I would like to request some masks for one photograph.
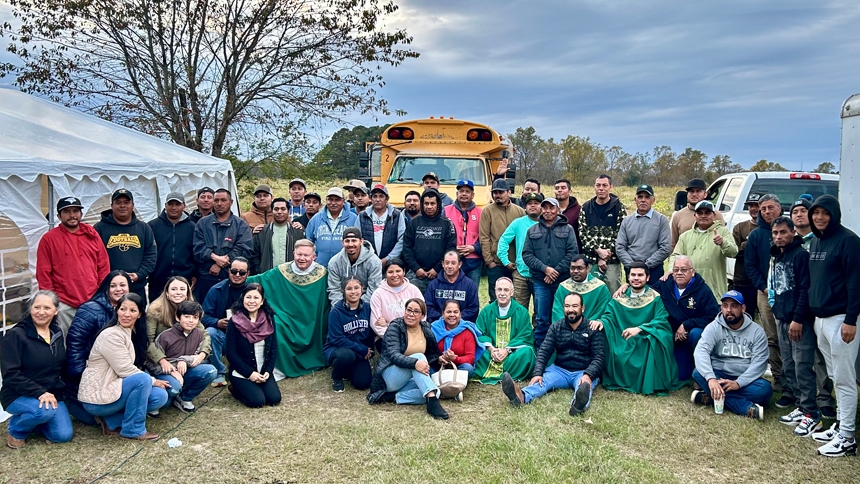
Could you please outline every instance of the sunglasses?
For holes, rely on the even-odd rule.
[[[233,275],[245,276],[249,272],[246,270],[231,269],[229,272]]]

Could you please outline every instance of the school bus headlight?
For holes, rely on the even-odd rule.
[[[467,132],[467,140],[470,141],[484,141],[484,142],[493,140],[493,136],[491,131],[486,129],[472,129]]]
[[[393,128],[388,131],[388,138],[394,140],[410,140],[414,139],[414,131],[409,128]]]

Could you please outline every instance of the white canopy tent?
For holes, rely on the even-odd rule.
[[[170,191],[184,193],[190,208],[196,203],[196,190],[203,186],[224,187],[236,194],[236,186],[230,162],[195,151],[11,89],[0,89],[0,297],[0,335],[21,317],[24,302],[35,285],[35,265],[39,239],[56,224],[55,201],[67,196],[78,196],[84,207],[84,221],[98,221],[98,212],[109,207],[109,197],[113,190],[123,187],[132,191],[138,217],[146,222],[155,218],[163,206],[163,200]]]

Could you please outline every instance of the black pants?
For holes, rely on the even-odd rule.
[[[210,275],[201,275],[196,282],[194,290],[194,296],[196,301],[201,302],[205,301],[206,296],[211,288],[222,280],[222,279],[214,277]]]
[[[353,387],[358,390],[365,390],[369,389],[372,377],[372,374],[370,362],[358,356],[355,352],[350,349],[344,348],[337,348],[330,354],[328,363],[332,368],[332,379],[335,380],[349,378]]]
[[[231,376],[230,383],[232,385],[231,392],[233,397],[245,405],[252,408],[258,408],[267,405],[276,405],[280,403],[281,399],[281,393],[274,379],[272,374],[262,385],[243,378]]]
[[[755,287],[741,286],[734,286],[733,289],[741,293],[744,299],[746,307],[746,311],[754,321],[757,313],[757,298],[758,292]]]

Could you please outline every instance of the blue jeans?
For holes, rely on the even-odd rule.
[[[464,363],[463,364],[457,365],[458,370],[464,370],[468,372],[468,376],[470,380],[474,374],[475,368],[472,364]]]
[[[770,382],[762,378],[759,378],[736,391],[730,391],[725,393],[725,407],[734,413],[739,415],[746,416],[748,411],[755,403],[764,406],[768,403],[773,393],[773,390]],[[693,379],[707,392],[709,388],[708,384],[704,377],[695,369],[692,374]],[[714,373],[718,379],[725,379],[734,380],[738,377],[729,375],[721,371],[714,369]]]
[[[33,431],[38,431],[48,440],[55,443],[62,443],[70,441],[73,436],[73,429],[71,419],[64,402],[59,402],[56,410],[43,404],[43,408],[39,408],[39,399],[21,396],[14,400],[5,410],[12,415],[8,423],[8,432],[14,439],[25,440]]]
[[[673,351],[678,369],[678,379],[682,382],[687,381],[691,378],[692,372],[695,366],[693,356],[695,348],[701,337],[703,329],[697,327],[690,330],[685,341],[675,341]]]
[[[425,396],[432,391],[438,391],[438,387],[433,382],[430,376],[424,374],[414,369],[407,369],[392,365],[382,371],[382,376],[387,385],[386,392],[396,392],[396,403],[401,404],[425,404]],[[410,357],[425,361],[427,360],[424,354],[412,354]]]
[[[212,352],[208,359],[209,363],[216,368],[218,378],[219,377],[224,377],[226,371],[226,367],[223,362],[222,359],[223,350],[226,342],[226,333],[223,331],[215,327],[207,327],[206,330],[210,337],[211,347]]]
[[[526,404],[534,400],[543,396],[548,392],[559,389],[571,389],[576,390],[585,371],[569,371],[555,365],[551,365],[544,370],[543,379],[543,385],[535,384],[523,388],[524,399]],[[590,406],[591,396],[595,387],[599,384],[599,377],[591,383],[591,390],[589,394],[589,400],[585,407],[586,409]]]
[[[551,317],[554,298],[559,285],[558,283],[549,285],[543,282],[542,278],[539,279],[533,278],[535,308],[534,312],[536,321],[535,338],[535,349],[538,350],[545,337],[552,322]]]
[[[481,258],[477,258],[479,259],[474,259],[478,261],[476,266],[464,274],[475,283],[476,287],[480,287],[480,281],[482,274],[483,266],[483,262]],[[464,261],[464,269],[466,264]],[[469,259],[471,262],[473,259]]]
[[[512,278],[512,272],[508,268],[501,265],[497,265],[492,268],[488,267],[486,269],[488,281],[488,292],[491,304],[496,300],[495,287],[497,280],[502,277]]]
[[[180,385],[179,381],[171,375],[158,375],[154,378],[170,383],[170,387],[167,391],[168,397],[165,407],[170,405],[177,395],[181,395],[182,401],[190,401],[197,397],[217,376],[217,371],[213,365],[202,363],[194,367],[188,368],[184,376],[184,385]]]
[[[83,403],[84,409],[92,415],[102,417],[109,428],[113,430],[121,427],[120,436],[134,438],[146,433],[145,421],[147,412],[163,408],[168,398],[167,393],[164,389],[153,386],[151,376],[142,372],[123,378],[122,384],[122,393],[118,401],[107,404],[97,404]]]

